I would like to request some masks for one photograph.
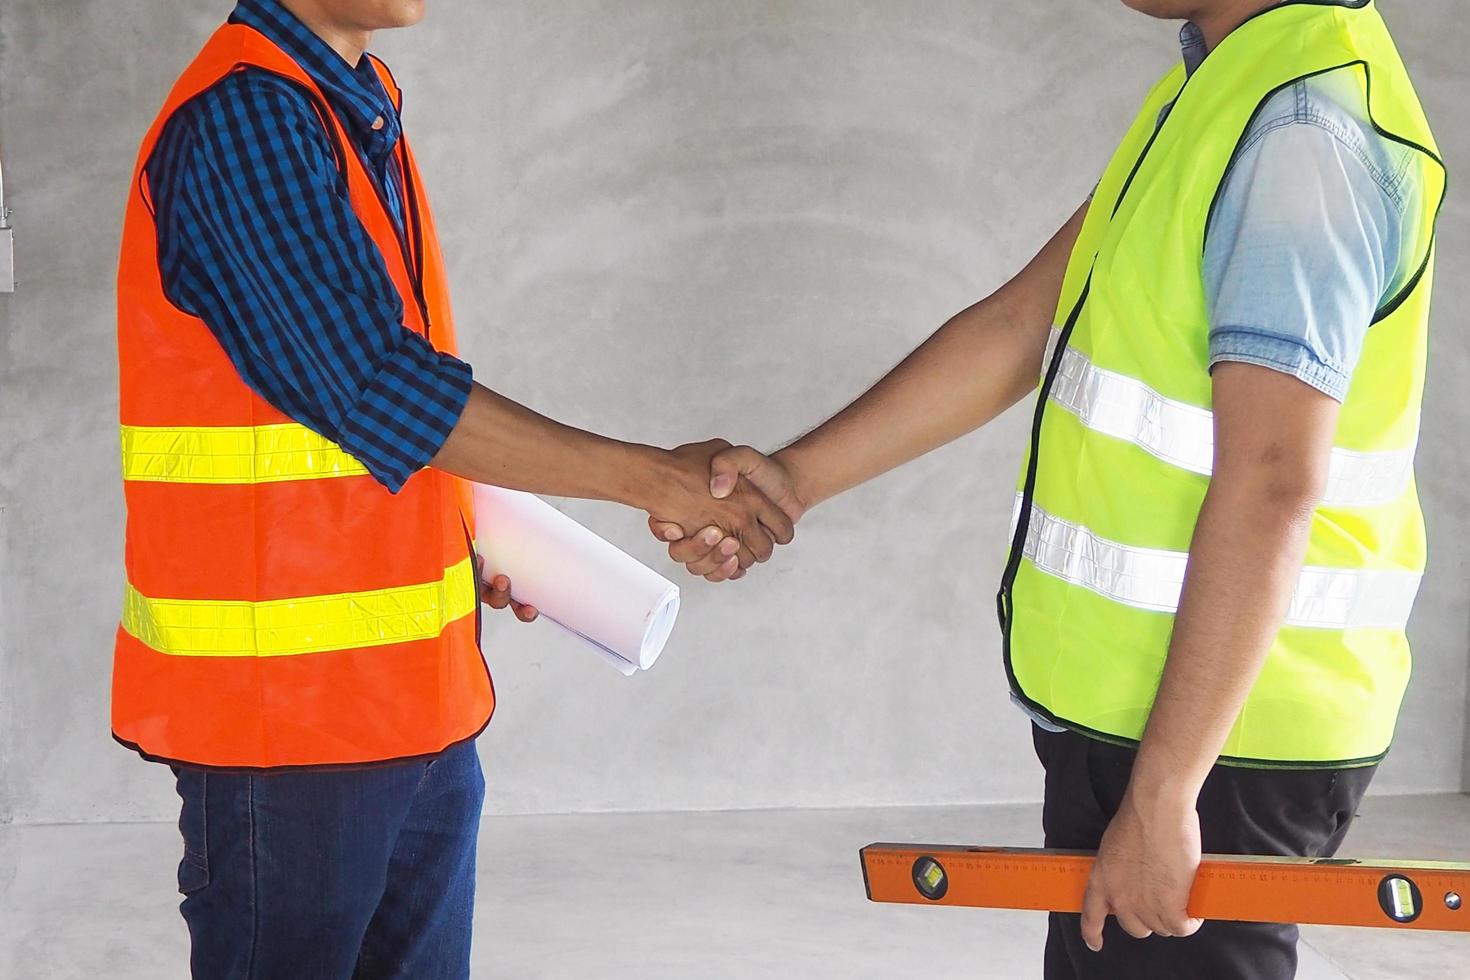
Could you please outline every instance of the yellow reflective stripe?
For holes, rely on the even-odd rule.
[[[145,596],[129,584],[126,590],[122,624],[126,631],[151,648],[170,655],[222,657],[275,657],[356,649],[438,637],[449,624],[476,610],[478,594],[469,557],[448,569],[440,581],[389,589],[258,602],[162,599]]]
[[[123,480],[204,484],[247,484],[367,475],[368,470],[355,458],[327,438],[300,424],[289,423],[257,426],[223,427],[121,427]]]

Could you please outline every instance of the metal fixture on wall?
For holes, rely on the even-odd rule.
[[[0,293],[12,293],[15,289],[13,243],[13,231],[9,222],[9,209],[5,206],[3,172],[3,165],[0,165]]]

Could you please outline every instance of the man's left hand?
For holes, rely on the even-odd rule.
[[[480,593],[481,601],[495,609],[511,608],[519,620],[526,623],[534,622],[539,617],[539,611],[533,606],[520,603],[511,598],[511,583],[508,577],[502,574],[494,576],[492,580],[486,581],[483,576],[484,558],[477,555],[478,578],[480,583]]]
[[[1186,937],[1196,933],[1204,921],[1190,916],[1186,908],[1201,858],[1199,815],[1192,804],[1144,805],[1128,794],[1105,833],[1084,897],[1081,921],[1082,938],[1094,952],[1102,948],[1104,922],[1112,914],[1126,933],[1140,940],[1149,936]]]

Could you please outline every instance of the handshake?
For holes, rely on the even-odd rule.
[[[769,560],[777,545],[789,544],[794,538],[794,527],[806,509],[792,469],[777,457],[769,457],[754,449],[717,439],[678,447],[665,456],[671,471],[658,500],[650,506],[649,530],[668,545],[671,559],[685,565],[689,572],[715,582],[742,578],[755,563]]]

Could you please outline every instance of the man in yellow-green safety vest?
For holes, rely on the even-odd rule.
[[[711,491],[723,495],[743,473],[796,519],[816,504],[983,425],[1041,385],[1014,506],[1014,534],[998,597],[1011,697],[1029,715],[1046,775],[1044,821],[1047,847],[1100,850],[1081,916],[1051,916],[1046,977],[1292,977],[1297,963],[1295,926],[1197,921],[1185,909],[1201,852],[1318,856],[1334,853],[1391,738],[1411,664],[1404,630],[1425,564],[1425,536],[1412,473],[1424,376],[1435,223],[1447,177],[1416,94],[1384,22],[1370,0],[1125,0],[1150,15],[1185,19],[1182,61],[1155,86],[1091,196],[1023,271],[990,297],[956,316],[878,384],[825,425],[769,458],[745,446],[715,457]],[[672,556],[715,580],[743,573],[694,535],[671,545]],[[654,523],[654,533],[673,540],[686,530]]]

